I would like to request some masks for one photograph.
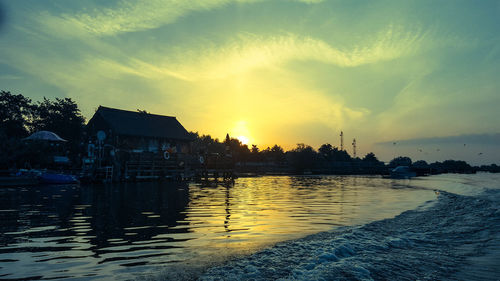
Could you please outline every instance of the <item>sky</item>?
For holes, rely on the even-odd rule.
[[[227,134],[263,148],[277,144],[291,150],[298,143],[305,143],[317,148],[324,143],[340,146],[340,131],[344,132],[345,149],[353,155],[352,140],[356,139],[358,157],[372,151],[382,160],[387,161],[399,155],[409,155],[413,160],[440,161],[451,159],[465,160],[473,164],[500,163],[500,1],[420,0],[411,1],[259,0],[129,0],[107,1],[28,0],[8,1],[0,0],[0,89],[22,94],[33,99],[69,97],[77,102],[88,121],[99,105],[135,111],[139,109],[158,114],[176,116],[186,129],[222,139]]]

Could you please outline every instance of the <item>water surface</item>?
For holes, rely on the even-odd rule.
[[[295,239],[341,226],[361,225],[380,219],[393,217],[406,210],[413,209],[437,197],[432,188],[437,184],[456,186],[453,178],[430,177],[412,180],[394,180],[377,177],[351,176],[316,176],[311,177],[271,176],[238,179],[233,183],[131,183],[107,185],[77,186],[44,186],[25,188],[0,189],[0,279],[32,278],[117,279],[124,279],[150,275],[178,264],[199,264],[218,262],[235,255],[248,254],[281,241]],[[464,183],[463,192],[471,192],[470,184]]]
[[[498,281],[500,274],[500,196],[500,175],[482,174],[480,175],[444,175],[413,181],[414,187],[422,186],[441,187],[436,189],[437,199],[426,203],[415,209],[403,212],[395,217],[374,221],[366,224],[341,227],[295,240],[284,241],[250,255],[237,258],[218,266],[211,267],[200,275],[200,280],[347,280],[443,280]],[[173,276],[167,272],[163,276],[169,278]]]

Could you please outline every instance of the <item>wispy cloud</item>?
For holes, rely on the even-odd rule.
[[[43,14],[40,18],[41,22],[52,29],[63,30],[71,34],[78,31],[100,36],[111,35],[121,33],[138,31],[156,28],[174,22],[178,19],[194,11],[204,11],[219,8],[232,3],[243,3],[262,2],[267,0],[151,0],[147,1],[131,0],[122,0],[115,7],[111,8],[95,9],[91,12],[74,14],[67,14],[55,15],[47,13]],[[322,0],[293,0],[299,2],[310,4],[322,2]]]
[[[424,145],[447,144],[463,144],[465,145],[470,144],[493,145],[500,145],[500,133],[496,133],[494,134],[468,134],[452,136],[422,138],[420,138],[397,140],[382,142],[377,143],[377,145],[393,145],[395,141],[399,145]]]
[[[343,67],[354,67],[367,64],[391,60],[416,52],[427,35],[419,32],[413,33],[406,33],[396,30],[393,26],[389,26],[385,31],[381,32],[368,42],[350,47],[334,47],[323,40],[307,36],[302,36],[291,34],[276,36],[259,36],[246,34],[240,35],[222,46],[215,46],[208,44],[199,44],[204,46],[199,51],[179,52],[161,63],[165,68],[175,69],[178,77],[188,77],[193,80],[218,79],[238,74],[261,67],[277,67],[289,61],[315,61]]]
[[[46,55],[14,52],[10,57],[17,57],[25,71],[61,88],[70,95],[77,93],[90,105],[97,100],[102,103],[114,98],[114,104],[127,98],[138,101],[133,90],[115,85],[117,80],[126,84],[130,77],[136,77],[155,88],[156,98],[155,105],[159,107],[177,103],[196,112],[205,112],[204,116],[189,116],[197,119],[231,120],[230,116],[241,115],[249,116],[259,124],[267,124],[271,118],[278,127],[299,127],[305,124],[319,124],[334,131],[346,126],[366,119],[372,113],[369,109],[346,103],[342,98],[307,85],[293,78],[286,64],[291,61],[313,61],[343,67],[352,67],[395,59],[416,52],[426,35],[421,33],[406,33],[390,25],[384,30],[354,45],[339,47],[320,39],[288,33],[272,36],[264,35],[240,34],[221,44],[202,42],[187,49],[180,45],[157,52],[130,55],[121,48],[105,43],[103,39],[91,46],[95,51],[93,56],[83,48],[74,49],[77,54],[72,60],[57,59],[57,55]],[[224,101],[225,111],[219,106],[213,107],[213,93],[217,93],[218,99]],[[172,80],[182,81],[185,88],[174,88]],[[107,95],[101,96],[95,87],[106,89]],[[267,127],[263,126],[254,131],[264,131]],[[290,118],[290,116],[303,116],[300,118]],[[182,90],[182,102],[179,94]]]
[[[254,140],[284,143],[300,141],[313,144],[326,141],[340,129],[357,138],[361,151],[368,145],[384,140],[416,138],[489,132],[500,132],[498,122],[484,122],[498,119],[499,81],[496,76],[499,58],[497,22],[492,4],[477,5],[451,3],[432,7],[420,1],[377,2],[366,5],[355,1],[335,1],[299,0],[114,0],[81,2],[69,1],[11,1],[8,6],[12,8],[2,34],[4,44],[0,44],[1,79],[7,87],[20,90],[34,98],[44,96],[67,96],[75,98],[88,116],[98,104],[134,109],[140,107],[156,112],[180,116],[187,128],[200,129],[220,137],[239,120],[246,121]],[[393,157],[391,146],[377,146],[387,151]]]
[[[400,28],[389,25],[386,29],[360,43],[350,46],[336,47],[321,39],[288,33],[274,36],[262,36],[250,34],[240,34],[222,44],[204,41],[184,47],[180,45],[171,48],[167,48],[160,53],[149,53],[145,56],[128,56],[115,46],[101,42],[90,47],[110,55],[105,57],[99,56],[86,56],[84,61],[77,62],[83,67],[101,72],[105,76],[122,74],[133,75],[148,79],[156,80],[170,77],[185,81],[195,81],[223,79],[232,76],[241,75],[260,68],[279,68],[291,61],[313,61],[335,65],[341,67],[351,67],[391,60],[417,52],[428,33],[416,32],[405,32]],[[204,46],[194,48],[192,46]]]
[[[0,75],[0,80],[17,80],[22,79],[22,77],[17,75],[13,75],[8,74],[4,75]]]

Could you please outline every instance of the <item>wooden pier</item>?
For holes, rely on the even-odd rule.
[[[234,170],[230,169],[205,169],[207,170],[202,170],[198,171],[195,175],[195,179],[202,180],[209,180],[211,179],[216,180],[221,179],[225,181],[229,180],[233,180],[235,179],[235,175]]]

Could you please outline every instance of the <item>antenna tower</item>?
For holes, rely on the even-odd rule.
[[[356,139],[354,138],[352,143],[353,147],[353,158],[356,158]]]
[[[343,131],[341,131],[340,136],[340,150],[343,151],[344,149],[343,133]]]

